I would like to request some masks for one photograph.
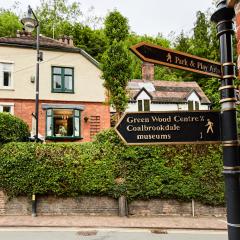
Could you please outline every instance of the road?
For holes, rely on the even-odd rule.
[[[227,231],[195,231],[165,230],[155,230],[133,229],[107,229],[65,228],[42,228],[0,228],[0,239],[3,240],[227,240]]]

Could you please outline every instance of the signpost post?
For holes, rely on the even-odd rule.
[[[184,144],[220,143],[221,139],[220,126],[220,112],[206,111],[201,111],[185,112],[178,111],[174,112],[145,112],[125,113],[120,120],[115,129],[124,142],[128,145],[173,144]]]
[[[233,63],[232,36],[234,33],[233,27],[234,9],[226,7],[226,0],[221,0],[217,5],[217,9],[212,16],[211,20],[217,23],[217,35],[220,41],[220,56],[223,69],[223,75],[221,81],[221,85],[220,89],[221,97],[220,104],[221,102],[222,120],[222,133],[223,155],[223,164],[225,184],[225,191],[227,210],[228,240],[240,240],[240,182],[239,177],[240,171],[240,167],[239,144],[237,131],[236,110],[236,99],[234,83],[235,75],[235,64]]]

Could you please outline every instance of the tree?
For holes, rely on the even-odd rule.
[[[22,25],[18,17],[14,13],[9,10],[0,9],[0,37],[12,37],[16,36],[16,34],[17,30],[22,28]]]
[[[104,34],[103,30],[92,30],[90,27],[86,26],[81,25],[83,24],[76,23],[73,27],[70,35],[72,35],[74,40],[74,45],[84,50],[97,60],[100,61],[104,52],[106,51],[107,45],[107,40]]]
[[[72,30],[73,25],[77,22],[79,18],[82,14],[80,6],[80,3],[75,1],[70,4],[69,5],[68,0],[41,0],[40,3],[40,7],[38,7],[36,11],[37,15],[38,18],[41,25],[41,33],[47,36],[55,38],[60,36],[68,34],[68,32]]]
[[[107,50],[104,54],[102,60],[102,69],[103,73],[102,77],[103,77],[105,81],[104,86],[109,90],[110,96],[110,102],[115,108],[118,116],[124,111],[128,102],[128,98],[126,92],[126,88],[127,84],[130,79],[131,72],[130,69],[130,60],[127,51],[124,47],[123,42],[118,42],[114,39],[113,43]]]
[[[176,38],[175,47],[178,50],[211,60],[215,61],[219,61],[219,42],[216,35],[216,28],[215,24],[210,21],[210,14],[198,11],[196,14],[196,20],[193,31],[193,36],[186,36],[183,32]],[[219,92],[218,94],[219,83],[216,78],[210,78],[206,76],[198,74],[185,72],[181,71],[183,73],[179,73],[184,81],[197,81],[212,103],[212,107],[216,109],[219,108]]]
[[[110,43],[111,44],[114,40],[119,41],[125,41],[129,34],[129,27],[127,18],[123,17],[119,11],[115,10],[114,11],[109,13],[104,22],[105,27],[104,30],[106,36]]]
[[[128,103],[128,99],[126,91],[126,87],[129,80],[131,76],[131,72],[130,65],[131,63],[128,51],[124,45],[124,41],[128,35],[129,28],[127,19],[121,15],[118,11],[114,10],[114,11],[109,13],[105,20],[105,28],[104,30],[109,43],[109,47],[108,48],[103,55],[102,60],[102,68],[103,74],[102,76],[105,81],[104,86],[108,89],[110,96],[110,102],[116,110],[117,119],[125,109]]]

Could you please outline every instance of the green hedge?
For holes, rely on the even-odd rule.
[[[9,143],[4,145],[0,151],[0,188],[7,192],[9,196],[40,194],[52,194],[60,196],[99,195],[108,195],[116,198],[124,193],[129,200],[136,199],[163,198],[172,198],[182,200],[189,200],[193,198],[207,204],[216,205],[220,205],[224,203],[221,151],[219,145],[207,145],[149,146],[141,147],[127,146],[123,145],[113,130],[109,130],[98,135],[93,143],[76,144],[64,143],[45,144],[29,143]]]
[[[17,117],[12,115],[8,113],[2,112],[4,113],[0,113],[0,143],[13,142],[13,141],[18,142],[18,141],[22,142],[23,141],[27,141],[29,136],[30,136],[28,126],[25,122]]]

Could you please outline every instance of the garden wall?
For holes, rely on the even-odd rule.
[[[41,216],[54,215],[84,215],[107,216],[118,216],[118,200],[108,197],[96,197],[92,196],[70,197],[65,198],[49,196],[42,196],[37,198],[37,215]],[[226,211],[224,207],[217,207],[207,206],[194,201],[194,208],[192,202],[184,202],[173,200],[151,199],[153,200],[136,200],[129,203],[128,206],[130,216],[161,216],[165,215],[176,216],[193,216],[193,207],[194,209],[194,216],[211,216],[222,217],[226,215]],[[31,205],[32,207],[31,199],[26,197],[19,197],[8,200],[6,196],[0,191],[0,215],[31,215]]]

